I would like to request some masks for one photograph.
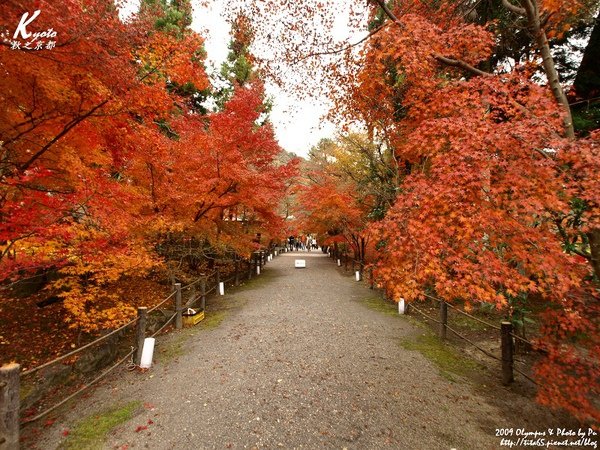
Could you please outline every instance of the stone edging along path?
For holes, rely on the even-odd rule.
[[[493,386],[494,380],[464,378],[460,373],[449,376],[419,352],[407,345],[427,333],[408,319],[367,307],[378,301],[372,291],[344,274],[321,252],[282,254],[267,265],[260,277],[207,305],[207,322],[157,339],[154,367],[144,373],[122,371],[107,380],[88,397],[81,399],[34,439],[33,447],[48,449],[68,444],[81,418],[94,418],[104,410],[137,401],[133,417],[122,421],[106,435],[103,448],[195,449],[203,448],[314,448],[487,449],[500,448],[501,439],[495,429],[508,428],[543,429],[566,426],[561,420],[505,387]],[[306,269],[294,269],[294,258],[306,258]]]

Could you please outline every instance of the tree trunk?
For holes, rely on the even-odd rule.
[[[572,117],[570,107],[564,91],[560,83],[558,72],[557,72],[545,31],[542,27],[536,0],[521,0],[521,4],[526,13],[530,28],[534,35],[536,43],[541,54],[544,70],[550,87],[554,97],[559,104],[563,107],[565,116],[564,118],[565,132],[566,136],[571,139],[575,137]]]
[[[594,229],[587,233],[587,237],[589,242],[590,247],[590,251],[592,256],[591,262],[594,273],[597,280],[600,280],[600,229]]]

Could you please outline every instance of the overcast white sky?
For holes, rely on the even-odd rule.
[[[266,84],[267,94],[274,99],[274,106],[270,116],[275,129],[276,136],[281,146],[286,150],[305,157],[312,146],[316,144],[321,138],[335,136],[335,127],[329,122],[323,121],[322,117],[327,113],[327,105],[315,101],[299,100],[283,92],[271,84]],[[207,67],[210,73],[212,67],[218,71],[222,62],[226,59],[228,52],[227,46],[230,38],[229,34],[230,28],[224,16],[224,2],[219,1],[203,2],[192,0],[193,10],[193,19],[192,28],[204,37],[207,54]],[[139,0],[125,0],[126,5],[122,11],[125,15],[139,9]],[[208,3],[208,6],[202,6],[201,3]]]
[[[333,137],[336,128],[330,123],[322,120],[322,116],[327,113],[327,105],[305,100],[300,101],[283,92],[271,84],[266,84],[267,94],[274,98],[274,105],[271,115],[271,119],[274,125],[277,138],[280,144],[285,150],[293,152],[300,156],[307,156],[309,149],[324,137]],[[212,66],[218,70],[222,62],[226,59],[228,52],[227,46],[230,38],[229,34],[230,28],[224,17],[224,9],[223,2],[210,2],[209,7],[201,7],[198,2],[193,2],[194,12],[192,28],[203,35],[206,40],[206,48],[208,55],[207,66]]]

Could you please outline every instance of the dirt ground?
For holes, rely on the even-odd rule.
[[[69,439],[83,419],[97,417],[107,409],[138,402],[132,417],[117,424],[96,448],[196,449],[201,448],[294,448],[493,449],[510,446],[503,439],[510,439],[516,449],[517,438],[527,433],[575,427],[570,421],[533,403],[529,388],[517,381],[513,387],[502,387],[498,382],[498,375],[435,341],[428,330],[409,317],[399,316],[362,283],[356,283],[322,253],[285,253],[268,264],[259,278],[208,302],[206,323],[164,336],[157,341],[153,367],[147,372],[119,370],[85,398],[78,399],[42,425],[27,426],[23,431],[26,446],[37,448],[77,447]],[[295,258],[306,259],[306,269],[294,269]]]

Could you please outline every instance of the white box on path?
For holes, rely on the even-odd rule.
[[[296,259],[295,262],[295,268],[306,268],[306,261],[303,259]]]

